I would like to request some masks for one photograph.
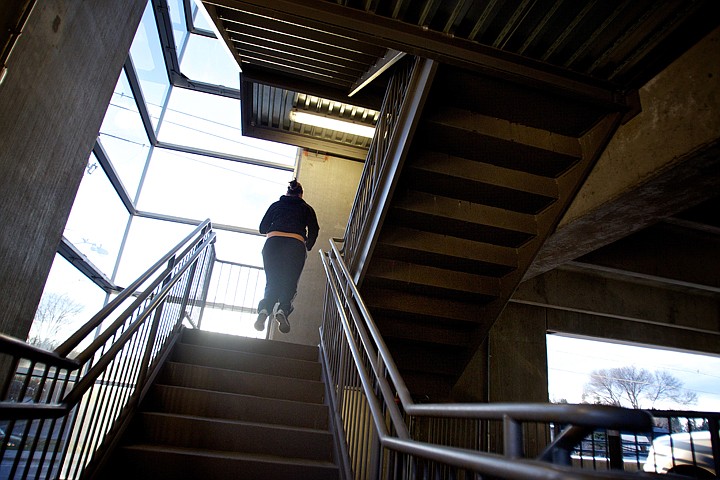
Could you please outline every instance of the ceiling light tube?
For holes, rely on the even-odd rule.
[[[295,122],[333,130],[355,135],[371,138],[374,136],[375,129],[374,127],[353,122],[333,118],[317,114],[292,109],[290,113],[290,119]]]

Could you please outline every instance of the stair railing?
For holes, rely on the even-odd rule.
[[[369,258],[377,240],[377,236],[399,176],[395,173],[400,171],[407,155],[410,142],[416,128],[437,68],[437,63],[428,59],[408,57],[398,63],[387,87],[375,133],[369,149],[346,229],[344,245],[347,263],[357,275],[355,280],[358,284],[364,273],[366,266],[365,259]]]
[[[600,471],[575,469],[571,467],[571,452],[584,437],[598,428],[647,433],[651,429],[652,417],[645,411],[597,405],[518,403],[416,404],[412,398],[380,333],[362,299],[334,240],[328,252],[320,252],[327,279],[324,317],[320,332],[321,356],[326,372],[337,435],[343,440],[348,464],[345,469],[355,479],[474,478],[485,475],[506,479],[557,479],[634,478],[641,474],[612,470]],[[527,443],[533,425],[547,429],[562,426],[562,430],[546,448],[533,458],[526,457]],[[490,431],[493,422],[501,427],[501,445],[493,446]],[[435,421],[441,421],[436,429],[427,428]]]
[[[5,378],[0,405],[0,478],[69,479],[93,477],[127,425],[136,407],[148,389],[186,321],[193,323],[198,319],[210,271],[215,257],[214,248],[215,233],[208,219],[102,309],[65,342],[51,353],[7,336],[0,336],[0,358],[12,367]]]

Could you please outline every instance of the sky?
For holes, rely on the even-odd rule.
[[[589,380],[591,371],[603,368],[607,369],[632,365],[652,371],[665,370],[681,380],[685,388],[696,393],[698,397],[697,405],[685,406],[668,404],[655,406],[660,409],[691,409],[701,411],[720,412],[720,356],[701,355],[669,350],[634,346],[616,343],[609,343],[554,334],[547,336],[548,358],[549,394],[551,400],[567,399],[571,403],[581,403],[583,387]]]

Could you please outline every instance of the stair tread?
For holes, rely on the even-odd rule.
[[[366,298],[366,304],[371,309],[379,309],[394,312],[403,311],[415,316],[421,316],[430,320],[445,319],[461,322],[473,322],[475,316],[479,316],[483,313],[481,308],[476,303],[468,301],[459,301],[454,299],[430,297],[400,290],[393,290],[385,288],[379,289],[363,285],[361,294]]]
[[[516,249],[489,244],[453,236],[449,234],[441,234],[396,226],[389,226],[384,228],[378,241],[409,249],[456,257],[469,260],[476,260],[511,267],[517,267],[517,253]]]
[[[288,457],[266,454],[261,454],[215,450],[207,450],[183,447],[161,445],[146,443],[139,443],[118,447],[124,450],[137,451],[144,451],[160,453],[171,453],[184,455],[210,457],[240,460],[245,460],[249,459],[272,464],[302,465],[313,466],[326,467],[330,469],[337,469],[337,467],[333,462],[325,460],[317,460]]]
[[[316,402],[321,403],[324,395],[324,385],[322,381],[317,380],[291,377],[260,372],[254,372],[178,362],[168,361],[158,381],[163,384],[225,392],[278,398],[273,389],[280,390],[284,393],[290,391],[295,396],[301,396],[307,401],[312,402],[309,397],[317,395]],[[228,390],[227,383],[233,386]]]
[[[300,360],[317,361],[318,357],[318,347],[274,340],[260,339],[216,332],[212,332],[194,329],[184,329],[182,343],[231,350],[243,351],[286,358],[292,358]]]
[[[444,152],[424,151],[409,160],[408,169],[421,170],[469,180],[475,182],[554,199],[558,198],[559,192],[557,182],[552,178],[519,171],[479,161],[458,157]]]
[[[155,384],[143,405],[144,411],[165,411],[169,413],[174,413],[240,420],[256,420],[261,418],[263,422],[269,423],[322,428],[327,428],[329,414],[327,405],[316,403],[238,394],[208,390]]]
[[[256,377],[275,377],[281,381],[303,383],[301,384],[323,385],[323,381],[319,380],[301,378],[289,377],[282,375],[276,375],[272,373],[257,372],[241,370],[210,366],[200,365],[189,363],[173,361],[167,361],[168,366],[172,364],[184,367],[201,369],[204,371],[225,373]]]
[[[534,216],[473,203],[417,191],[409,191],[392,203],[394,208],[417,212],[437,217],[444,217],[464,222],[490,226],[495,228],[518,232],[534,236],[538,231]]]
[[[201,392],[205,392],[211,394],[227,395],[235,398],[239,397],[243,397],[255,399],[262,399],[275,402],[282,402],[290,404],[295,404],[312,405],[322,407],[326,406],[322,403],[305,401],[271,397],[265,397],[254,395],[244,394],[200,388],[178,386],[156,382],[155,386],[163,388],[192,391]]]
[[[373,259],[367,272],[367,278],[382,279],[392,282],[399,282],[407,284],[412,284],[449,290],[464,292],[469,295],[483,295],[496,298],[500,293],[500,285],[496,278],[481,275],[393,260],[387,259]]]
[[[180,418],[190,420],[202,421],[227,424],[241,426],[249,426],[266,428],[278,431],[290,431],[303,432],[332,436],[326,428],[316,428],[267,423],[263,422],[256,422],[244,420],[229,419],[185,414],[180,414],[157,411],[142,411],[141,415],[170,418]]]
[[[308,380],[320,380],[321,366],[318,361],[314,361],[270,355],[266,354],[204,346],[193,344],[179,343],[171,356],[171,360],[177,362],[240,371],[271,374],[287,377],[302,378]]]
[[[442,104],[436,107],[424,117],[424,121],[437,125],[441,125],[515,144],[521,145],[538,150],[552,152],[561,156],[578,158],[583,154],[578,139],[572,136],[565,135],[545,129],[526,125],[462,108],[450,106]]]

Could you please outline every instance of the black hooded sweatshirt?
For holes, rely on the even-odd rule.
[[[306,250],[311,250],[316,241],[319,231],[319,227],[316,215],[314,209],[301,198],[297,196],[287,195],[283,195],[278,201],[273,203],[268,209],[260,223],[259,231],[262,235],[274,231],[298,234],[302,236],[305,240]]]

